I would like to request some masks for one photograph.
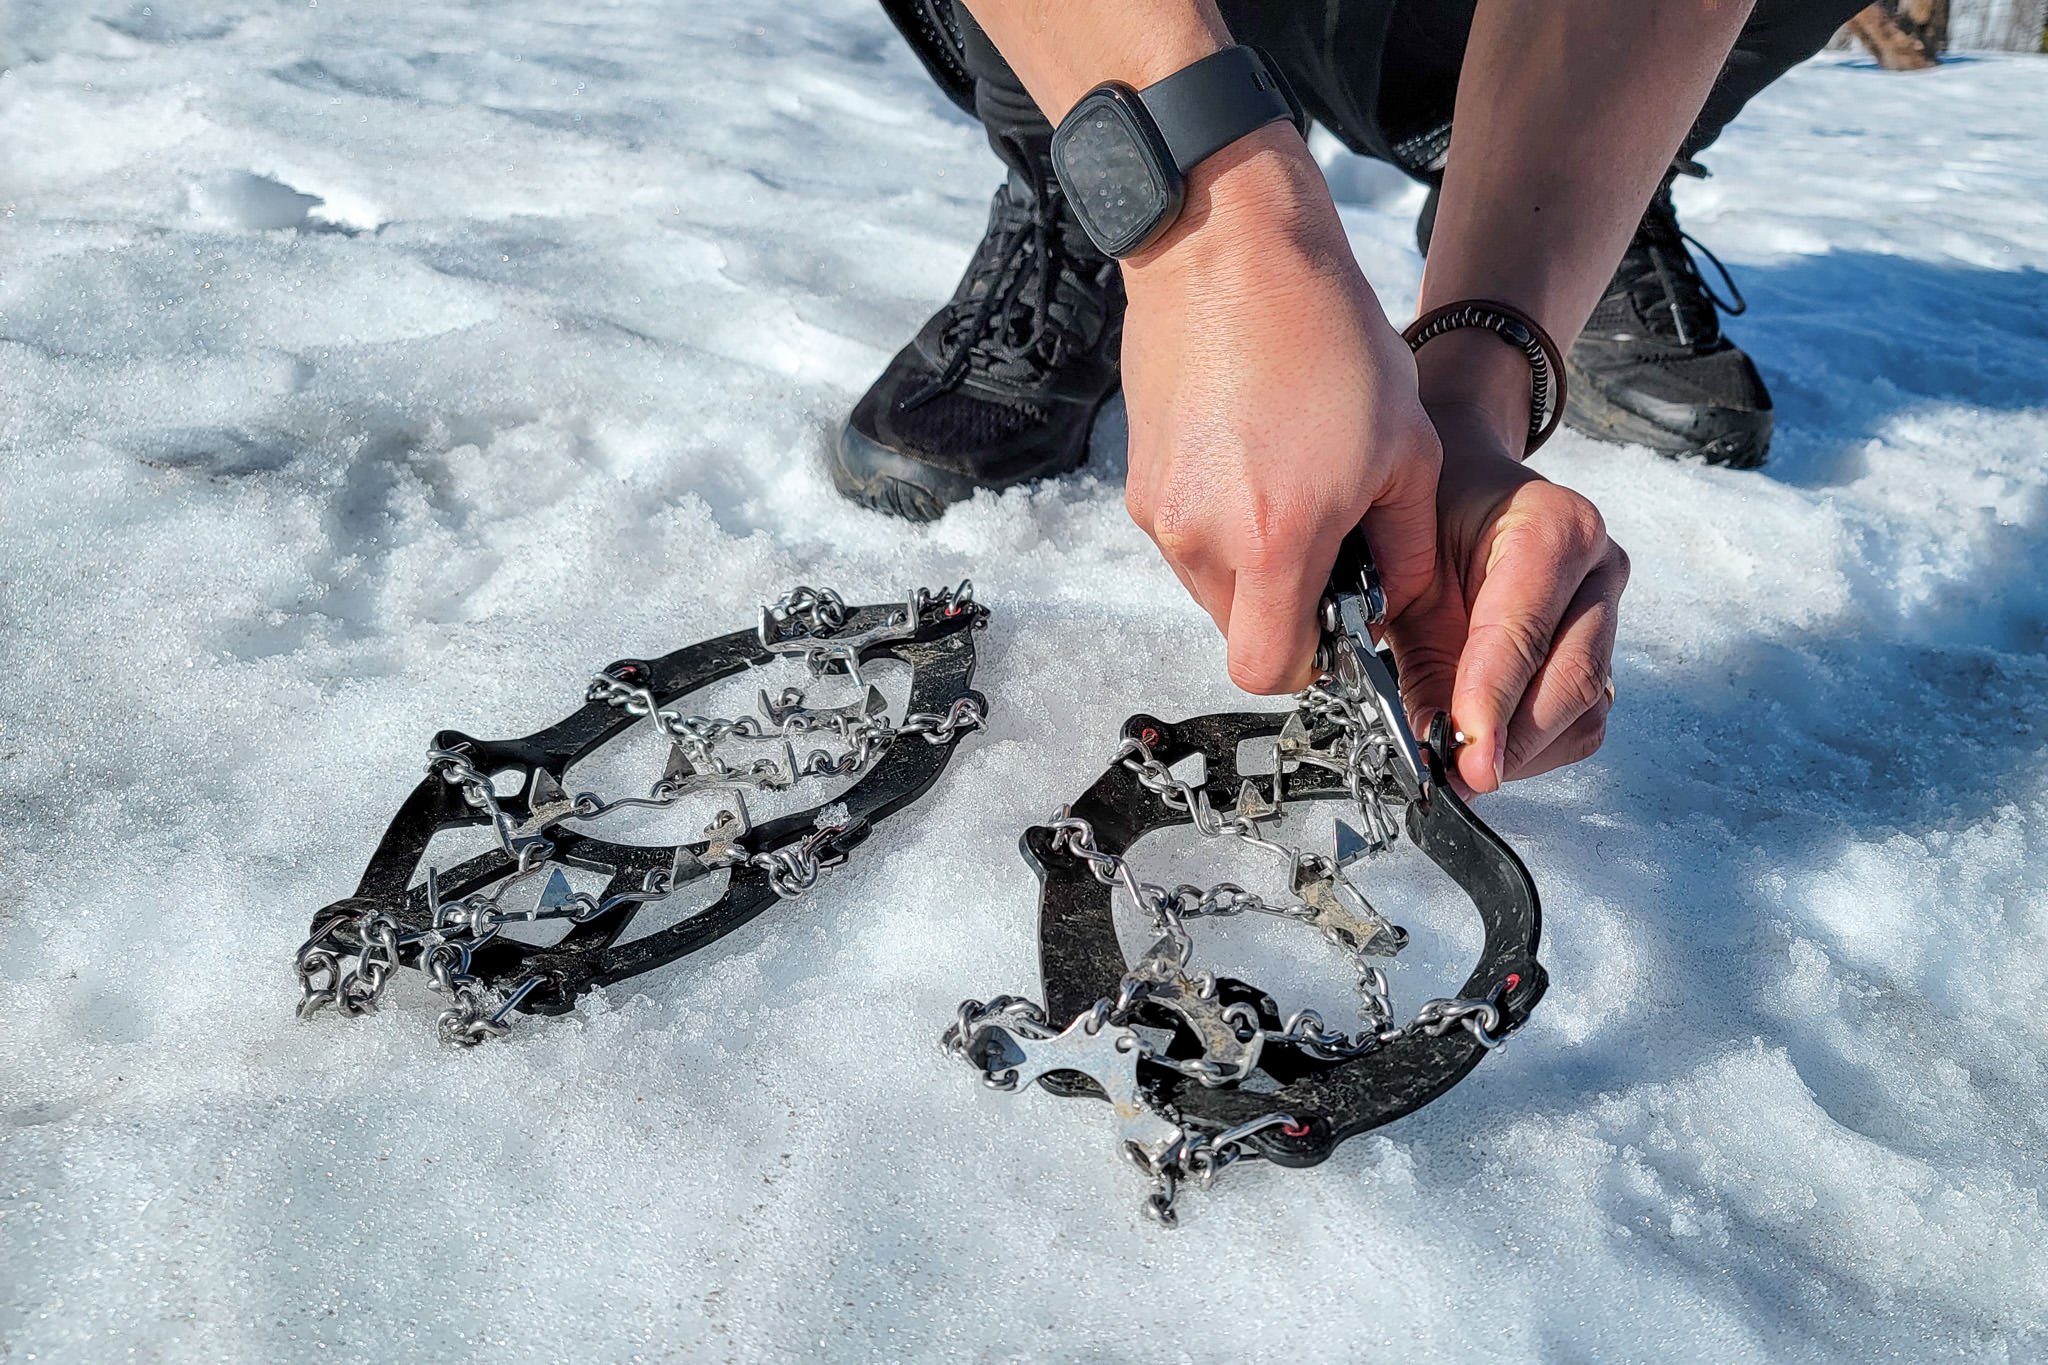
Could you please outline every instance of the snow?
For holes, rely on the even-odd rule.
[[[2041,1196],[2048,1108],[2038,977],[2048,933],[2047,723],[2048,393],[2048,64],[1977,56],[1910,78],[1830,55],[1759,99],[1681,196],[1688,227],[1730,261],[1754,306],[1735,328],[1776,389],[1781,434],[1766,472],[1719,471],[1560,436],[1541,467],[1594,498],[1634,557],[1610,742],[1597,759],[1486,803],[1543,887],[1552,992],[1522,1036],[1441,1102],[1306,1172],[1237,1167],[1167,1234],[1146,1223],[1102,1107],[986,1092],[933,1045],[960,998],[1035,988],[1034,886],[1014,839],[1091,779],[1123,715],[1235,707],[1218,640],[1121,510],[1121,414],[1102,422],[1090,472],[910,529],[839,502],[821,463],[838,418],[954,280],[984,217],[991,161],[869,4],[184,4],[13,2],[0,32],[0,867],[0,1359],[898,1358],[2037,1357],[2048,1344]],[[314,909],[346,892],[441,726],[517,734],[568,712],[589,667],[732,630],[795,581],[874,601],[967,576],[996,611],[977,679],[996,709],[933,794],[821,887],[699,955],[471,1053],[437,1047],[416,978],[371,1019],[296,1024],[289,961]],[[1415,190],[1349,163],[1333,168],[1358,254],[1397,317],[1413,306]],[[1236,924],[1210,944],[1226,966],[1328,1008],[1344,991],[1326,952]],[[1470,944],[1449,924],[1415,974]]]

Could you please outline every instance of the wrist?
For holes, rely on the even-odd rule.
[[[1290,125],[1276,122],[1245,136],[1199,164],[1189,176],[1180,217],[1159,240],[1121,263],[1127,290],[1136,297],[1161,284],[1181,280],[1188,274],[1284,259],[1292,251],[1324,259],[1343,238],[1326,182],[1299,134]]]
[[[1432,411],[1455,409],[1475,420],[1500,441],[1501,448],[1518,460],[1524,457],[1528,443],[1532,392],[1528,359],[1497,336],[1478,328],[1451,332],[1426,342],[1416,354],[1418,393],[1426,409]]]

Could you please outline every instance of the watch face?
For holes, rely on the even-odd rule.
[[[1179,209],[1184,186],[1134,95],[1121,88],[1106,85],[1088,93],[1060,124],[1052,143],[1053,166],[1082,226],[1100,249],[1115,258],[1137,251],[1173,221]]]

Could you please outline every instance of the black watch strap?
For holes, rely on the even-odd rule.
[[[1252,47],[1239,45],[1224,48],[1140,90],[1137,94],[1164,139],[1178,170],[1184,175],[1216,151],[1270,123],[1285,120],[1301,126],[1301,118],[1282,79]]]

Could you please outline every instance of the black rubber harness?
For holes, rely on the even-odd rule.
[[[651,884],[681,885],[719,870],[703,860],[710,839],[679,845],[628,845],[558,826],[549,829],[553,862],[610,874],[599,900],[626,897],[612,911],[574,926],[560,942],[543,948],[498,935],[476,947],[468,969],[487,985],[505,992],[537,975],[543,980],[518,1003],[521,1013],[562,1014],[586,991],[666,965],[744,926],[779,899],[764,871],[741,860],[718,900],[683,921],[631,941],[620,940],[650,898],[632,899]],[[454,784],[430,773],[410,794],[388,828],[353,894],[316,914],[310,936],[351,954],[362,947],[354,927],[366,910],[381,910],[396,919],[402,931],[401,966],[418,967],[421,934],[433,928],[424,884],[414,885],[430,842],[438,831],[491,823]],[[880,822],[920,798],[939,777],[967,729],[937,743],[907,740],[894,743],[848,789],[810,809],[763,821],[732,841],[749,856],[785,848],[816,832],[818,815],[830,805],[846,808],[845,828],[816,851],[821,865],[839,861]],[[494,776],[510,770],[520,776],[520,793],[501,802],[513,814],[531,816],[536,774],[544,772],[559,783],[568,769],[640,720],[620,707],[594,699],[560,722],[520,739],[482,740],[451,730],[435,735],[433,748],[465,751],[476,770]],[[988,612],[970,601],[920,615],[913,636],[861,647],[858,660],[896,659],[913,670],[906,713],[943,712],[962,696],[986,704],[969,686],[975,663],[974,637]],[[660,706],[774,658],[751,628],[683,648],[657,659],[620,660],[603,671],[618,680],[650,690]],[[441,899],[449,902],[490,886],[515,871],[515,860],[499,847],[438,873]],[[817,640],[823,645],[889,624],[906,610],[901,603],[850,608],[844,625]]]
[[[1474,1068],[1488,1048],[1463,1027],[1433,1036],[1417,1029],[1351,1061],[1322,1061],[1292,1046],[1268,1044],[1257,1065],[1278,1086],[1208,1088],[1181,1072],[1148,1061],[1140,1062],[1141,1084],[1155,1106],[1192,1130],[1211,1136],[1274,1112],[1295,1116],[1295,1127],[1268,1126],[1243,1140],[1254,1152],[1284,1166],[1320,1164],[1345,1139],[1402,1117],[1438,1098]],[[1447,752],[1448,729],[1440,717],[1423,752],[1434,780],[1428,798],[1406,806],[1407,835],[1471,898],[1485,930],[1481,958],[1458,994],[1495,1003],[1502,1035],[1522,1025],[1545,991],[1548,976],[1537,959],[1541,911],[1536,888],[1521,861],[1449,788],[1440,755]],[[1042,879],[1039,932],[1046,1017],[1061,1027],[1117,993],[1129,966],[1120,949],[1112,914],[1113,887],[1097,879],[1084,859],[1054,847],[1050,833],[1040,826],[1025,833],[1022,847]],[[1246,778],[1237,768],[1241,742],[1279,735],[1287,714],[1238,712],[1167,722],[1142,713],[1125,722],[1123,735],[1141,739],[1168,766],[1196,753],[1206,756],[1208,789],[1234,793],[1248,779],[1270,801],[1278,798],[1275,776]],[[1172,810],[1121,764],[1111,767],[1070,809],[1088,823],[1100,850],[1124,856],[1145,833],[1192,820],[1189,812]],[[1342,776],[1307,765],[1284,774],[1286,800],[1349,798]],[[1274,1001],[1243,981],[1224,978],[1217,984],[1222,1003],[1250,1002],[1266,1028],[1278,1031],[1283,1024]],[[1149,1006],[1141,1021],[1175,1032],[1169,1056],[1199,1057],[1201,1048],[1178,1015]],[[1060,1072],[1043,1078],[1045,1088],[1061,1095],[1102,1093],[1078,1073]]]

